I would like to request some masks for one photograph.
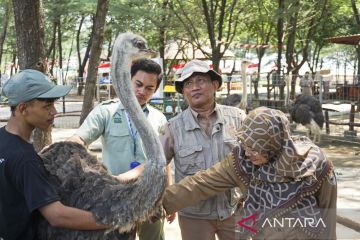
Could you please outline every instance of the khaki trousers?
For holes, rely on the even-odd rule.
[[[165,239],[164,234],[164,219],[161,219],[157,221],[153,223],[152,223],[149,221],[147,221],[141,224],[138,228],[138,232],[139,240],[163,240]]]
[[[238,225],[235,217],[233,216],[229,218],[222,221],[218,220],[211,220],[191,218],[178,215],[178,219],[181,231],[182,240],[215,240],[215,235],[217,235],[219,240],[239,240],[239,225]]]

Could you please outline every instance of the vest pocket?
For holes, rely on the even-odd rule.
[[[194,146],[184,147],[178,150],[178,159],[175,163],[178,167],[180,174],[176,176],[176,182],[188,175],[193,175],[197,172],[201,170],[205,169],[205,159],[203,151],[203,147],[200,145],[196,145]],[[181,212],[187,216],[206,216],[210,215],[211,211],[211,200],[204,200],[193,206],[182,209]]]
[[[179,166],[181,173],[181,175],[192,175],[201,170],[205,169],[205,162],[204,153],[202,152],[203,148],[201,145],[196,145],[198,146],[194,146],[185,148],[179,150],[178,154],[179,156],[178,160]]]

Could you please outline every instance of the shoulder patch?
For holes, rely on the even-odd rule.
[[[159,135],[164,135],[165,133],[165,126],[164,128],[165,125],[161,126],[159,126],[158,131]]]
[[[120,113],[116,112],[113,117],[114,124],[115,123],[122,123],[122,118]]]

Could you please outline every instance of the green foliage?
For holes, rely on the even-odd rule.
[[[201,46],[209,46],[211,41],[222,42],[226,44],[234,43],[229,47],[235,46],[235,43],[269,44],[277,45],[276,29],[278,17],[284,17],[284,43],[288,39],[290,31],[293,27],[290,22],[291,18],[298,14],[295,39],[295,50],[301,58],[301,51],[306,41],[310,40],[309,46],[310,60],[314,58],[318,49],[322,49],[322,57],[343,46],[328,45],[323,39],[334,36],[355,34],[359,33],[359,26],[356,24],[351,6],[351,0],[301,0],[299,5],[295,5],[298,0],[286,0],[285,12],[278,12],[278,1],[266,0],[239,0],[235,1],[227,0],[191,0],[187,1],[175,0],[109,0],[110,4],[105,32],[104,53],[110,49],[119,32],[130,31],[143,35],[148,41],[151,48],[160,50],[164,43],[162,39],[168,42],[176,40],[185,40]],[[85,0],[43,0],[45,22],[46,44],[48,48],[52,40],[54,23],[61,21],[61,26],[64,55],[70,52],[71,43],[79,26],[81,17],[85,16],[80,37],[81,48],[85,48],[90,37],[92,25],[92,19],[95,14],[97,1]],[[3,60],[10,61],[12,54],[16,48],[13,16],[11,16],[9,27],[5,42]],[[2,23],[4,19],[4,10],[5,2],[11,0],[0,0],[0,32],[2,28]],[[220,22],[221,16],[219,11],[221,4],[225,4],[224,21]],[[208,8],[210,22],[206,21],[204,10],[205,2]],[[316,24],[316,31],[308,37],[311,24]],[[232,48],[234,52],[242,53],[247,50]],[[322,11],[321,4],[326,1],[325,11],[320,15]],[[266,53],[273,53],[277,49],[266,49]]]

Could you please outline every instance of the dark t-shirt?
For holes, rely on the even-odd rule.
[[[41,162],[41,159],[35,151],[32,144],[30,144],[19,137],[6,131],[4,127],[0,129],[0,239],[9,240],[17,239],[26,240],[31,240],[35,239],[35,225],[40,214],[37,209],[50,203],[60,199],[55,189],[49,182],[44,168]]]

